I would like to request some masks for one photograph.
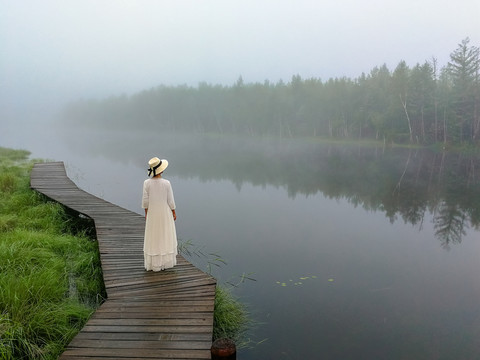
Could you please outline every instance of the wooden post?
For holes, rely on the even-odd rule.
[[[224,339],[218,339],[214,341],[211,347],[211,360],[236,360],[236,348],[235,344],[232,340],[223,338]]]

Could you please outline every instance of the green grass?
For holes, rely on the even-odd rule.
[[[30,189],[30,173],[33,163],[27,160],[29,155],[28,151],[0,148],[0,359],[57,359],[65,347],[81,328],[102,301],[104,293],[97,243],[85,232],[81,231],[84,220],[73,214],[57,203],[48,201],[45,197]]]
[[[224,286],[217,286],[215,294],[214,327],[214,331],[213,336],[214,340],[223,338],[232,339],[236,344],[237,348],[241,348],[248,342],[246,339],[246,332],[248,331],[251,324],[251,320],[248,312],[246,306],[233,296],[231,288]]]

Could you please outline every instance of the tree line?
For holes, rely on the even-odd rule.
[[[289,82],[244,83],[242,76],[231,86],[214,85],[202,83],[195,87],[185,85],[177,86],[160,86],[129,96],[123,95],[100,100],[81,100],[67,105],[62,112],[62,120],[68,123],[122,129],[138,129],[167,132],[237,134],[255,137],[322,137],[356,139],[381,139],[387,142],[424,144],[478,142],[480,134],[480,48],[470,45],[470,40],[466,37],[450,55],[450,61],[440,69],[436,59],[410,67],[402,60],[392,72],[384,65],[375,67],[367,74],[363,73],[357,78],[332,78],[325,82],[317,78],[303,79],[298,75],[293,76]]]

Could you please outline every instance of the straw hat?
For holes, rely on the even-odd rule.
[[[165,159],[161,159],[161,160],[157,157],[153,157],[155,158],[150,159],[148,163],[149,167],[148,172],[148,176],[155,176],[163,172],[168,166],[168,161]]]

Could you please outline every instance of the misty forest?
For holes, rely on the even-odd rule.
[[[257,137],[271,136],[284,138],[315,137],[350,139],[375,139],[390,143],[404,143],[428,145],[434,143],[455,144],[478,141],[480,134],[480,50],[466,37],[450,55],[450,61],[440,69],[436,59],[411,67],[401,60],[392,72],[386,65],[374,67],[369,74],[362,73],[356,80],[345,77],[323,81],[317,78],[303,79],[298,75],[293,76],[289,82],[244,83],[241,75],[232,86],[213,85],[201,82],[197,87],[186,86],[161,86],[130,95],[115,96],[102,100],[80,100],[65,107],[62,113],[62,119],[65,123],[127,130],[138,127],[165,132],[173,132],[233,134]]]

